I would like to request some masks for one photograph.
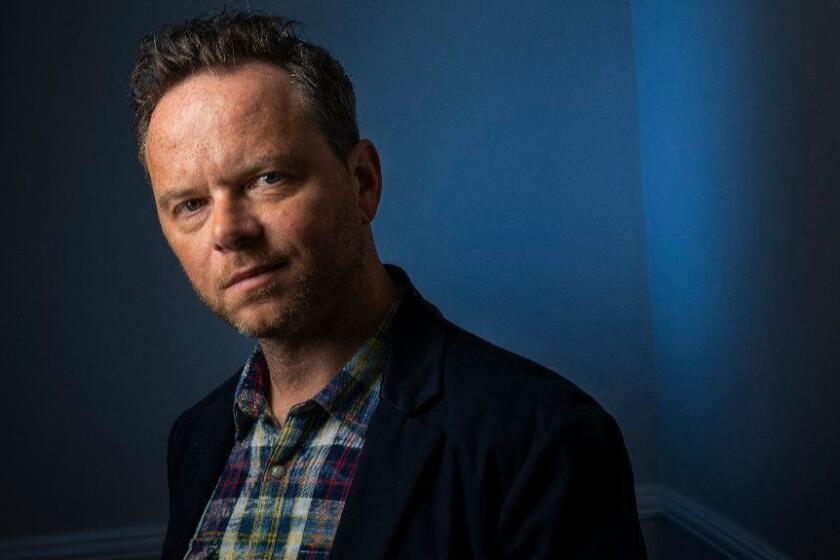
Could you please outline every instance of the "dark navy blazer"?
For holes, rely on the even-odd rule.
[[[360,460],[340,520],[330,556],[333,560],[510,558],[521,559],[647,558],[637,515],[632,472],[621,433],[613,417],[584,392],[558,374],[474,336],[444,319],[437,309],[417,294],[402,270],[389,266],[389,273],[402,276],[408,287],[395,317],[380,401],[370,424]],[[171,513],[162,558],[181,560],[233,445],[233,399],[238,373],[177,419],[168,438],[168,469]]]

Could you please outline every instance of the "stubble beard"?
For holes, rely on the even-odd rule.
[[[201,301],[217,316],[245,336],[258,339],[292,340],[304,337],[316,331],[337,312],[359,294],[362,273],[366,256],[364,233],[346,214],[334,230],[330,246],[322,248],[307,261],[298,261],[297,270],[279,270],[281,278],[257,289],[252,290],[231,309],[220,296],[215,302],[202,294],[191,281],[193,289]],[[244,317],[242,311],[245,307],[271,300],[285,300],[277,313],[255,320]],[[281,279],[291,271],[295,276],[291,283]],[[281,268],[291,266],[288,261]]]

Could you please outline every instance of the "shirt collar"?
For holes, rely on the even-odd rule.
[[[402,300],[398,297],[374,332],[326,386],[303,405],[317,404],[360,436],[364,435],[372,412],[369,408],[370,402],[364,398],[381,379],[386,356],[391,323]],[[250,427],[260,416],[270,414],[268,365],[258,343],[244,365],[234,396],[234,414],[235,436],[238,441],[246,436]]]
[[[234,412],[235,437],[238,441],[246,435],[251,424],[262,415],[270,412],[268,384],[269,379],[267,363],[258,343],[249,356],[242,370],[234,395]]]

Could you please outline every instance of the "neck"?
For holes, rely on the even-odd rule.
[[[282,423],[291,407],[311,398],[327,385],[356,352],[382,321],[396,298],[397,290],[383,265],[377,262],[376,266],[362,276],[358,285],[358,293],[348,294],[322,323],[323,327],[295,340],[267,338],[259,340],[270,374],[271,409],[278,421]]]

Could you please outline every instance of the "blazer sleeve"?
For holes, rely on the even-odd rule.
[[[646,551],[637,514],[632,470],[620,429],[612,416],[599,408],[562,414],[553,420],[547,430],[535,437],[523,463],[504,501],[499,520],[498,543],[502,558],[555,559],[646,559]]]

